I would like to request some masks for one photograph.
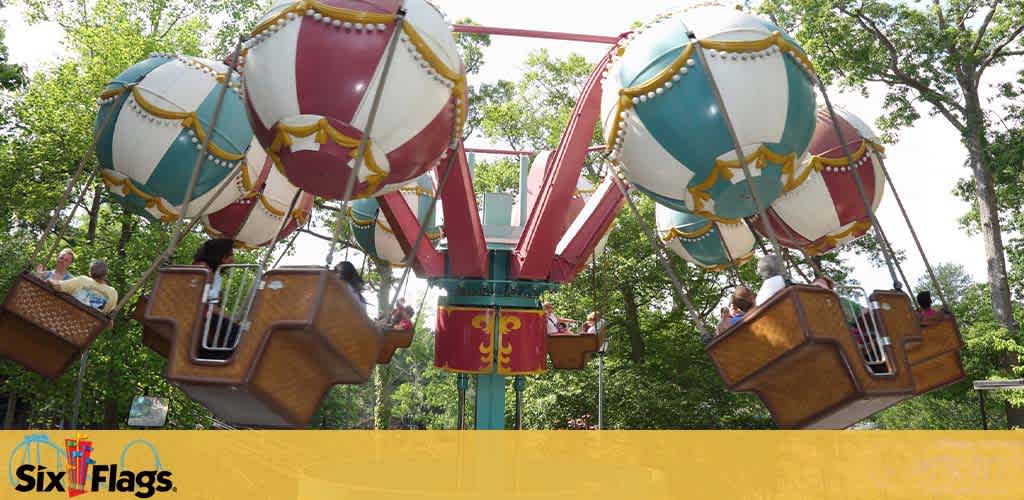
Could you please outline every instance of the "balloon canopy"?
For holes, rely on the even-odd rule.
[[[567,228],[581,211],[586,203],[597,189],[585,176],[581,175],[578,179],[573,195],[564,211],[565,216],[561,227],[550,229],[554,233],[561,233]],[[547,164],[552,152],[545,150],[537,153],[532,162],[529,171],[527,181],[527,217],[542,189]],[[512,226],[521,225],[518,195],[513,202],[511,221]]]
[[[814,129],[815,98],[811,62],[797,43],[773,24],[735,9],[716,5],[702,5],[660,17],[623,40],[609,65],[603,85],[602,110],[604,135],[613,159],[619,162],[630,183],[662,204],[717,221],[732,220],[756,213],[722,110],[716,103],[711,80],[713,76],[752,174],[751,181],[765,205],[779,196],[808,144]],[[697,45],[705,51],[707,67],[701,62]]]
[[[660,204],[656,206],[656,218],[659,234],[667,247],[685,260],[706,269],[717,270],[726,269],[734,263],[738,265],[752,259],[755,242],[754,235],[742,220],[733,222],[715,222],[697,215],[678,211]]]
[[[207,233],[214,237],[233,238],[239,247],[254,248],[269,245],[274,239],[274,233],[280,229],[278,240],[285,237],[309,219],[313,204],[313,195],[306,193],[301,194],[294,207],[286,225],[282,228],[282,222],[297,190],[278,170],[255,139],[248,151],[241,175],[235,180],[233,190],[237,200],[221,210],[204,216],[202,221]]]
[[[96,147],[102,178],[113,197],[132,211],[151,219],[169,222],[179,217],[193,168],[204,138],[211,137],[202,163],[187,217],[194,217],[243,158],[253,136],[247,119],[243,101],[236,83],[225,94],[215,130],[209,129],[227,67],[220,63],[186,56],[155,55],[126,70],[106,86],[99,100],[100,106],[96,124],[97,132],[105,124]],[[213,202],[208,211],[217,211],[235,200],[238,193],[228,188]]]
[[[395,266],[403,265],[406,255],[380,208],[377,198],[353,200],[350,207],[351,229],[356,243],[367,255]],[[427,221],[427,216],[434,193],[434,181],[428,173],[398,188],[411,209],[417,216],[420,223],[426,226],[425,235],[431,242],[436,242],[441,236],[440,226],[435,225],[433,217]],[[435,213],[440,212],[440,206],[435,207]]]
[[[870,217],[860,196],[853,173],[856,168],[873,211],[877,210],[884,191],[884,176],[881,170],[881,149],[864,138],[863,133],[842,115],[837,112],[838,121],[852,158],[852,165],[847,158],[827,110],[821,108],[817,115],[817,126],[807,155],[803,160],[794,181],[786,186],[784,194],[772,204],[766,213],[782,246],[800,250],[809,255],[821,254],[864,235],[871,227]],[[766,234],[767,226],[757,215],[751,220],[758,233]]]
[[[354,199],[374,196],[382,186],[411,180],[436,166],[453,137],[460,137],[466,114],[466,82],[461,60],[449,25],[439,10],[425,0],[328,0],[311,2],[284,0],[275,4],[260,20],[240,59],[244,71],[246,103],[256,136],[291,182],[301,189],[329,199],[342,199],[359,145],[372,118],[373,125],[365,157],[353,193]],[[386,78],[383,74],[387,50],[396,28],[396,13],[402,7],[407,12]],[[382,87],[376,116],[369,116],[373,101]]]

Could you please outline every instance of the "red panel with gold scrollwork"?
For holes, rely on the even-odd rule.
[[[538,309],[501,309],[498,324],[499,332],[498,373],[502,375],[525,375],[541,373],[546,370],[546,326],[543,311]]]
[[[434,366],[446,371],[461,373],[491,373],[494,360],[493,336],[496,311],[490,308],[438,306],[435,342],[435,355]]]

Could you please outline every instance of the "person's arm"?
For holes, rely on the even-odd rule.
[[[114,308],[118,302],[118,297],[119,297],[118,293],[115,289],[111,288],[112,296],[107,298],[109,299],[101,311],[105,314],[109,314]]]
[[[74,294],[81,285],[81,278],[73,278],[69,280],[60,280],[52,274],[48,282],[54,287],[55,290],[65,293]]]

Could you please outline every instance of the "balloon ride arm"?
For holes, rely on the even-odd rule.
[[[409,255],[416,238],[422,227],[400,191],[396,191],[377,198],[381,211],[394,231],[395,236],[405,255]],[[432,245],[428,239],[420,237],[419,248],[415,255],[415,260],[411,264],[417,275],[423,278],[432,277],[440,277],[444,275],[444,258]]]
[[[473,188],[464,147],[460,141],[456,154],[456,161],[451,163],[443,160],[437,168],[438,178],[443,178],[447,168],[455,168],[447,182],[442,188],[440,195],[444,217],[445,232],[449,242],[459,242],[448,246],[448,253],[451,276],[465,278],[483,278],[487,276],[488,268],[488,253]]]
[[[560,234],[554,234],[549,228],[559,227],[559,218],[564,216],[564,208],[572,197],[590,145],[594,128],[600,116],[601,86],[602,75],[616,46],[596,65],[578,99],[569,124],[563,135],[545,174],[541,189],[531,210],[515,252],[511,272],[513,279],[546,279],[550,271]]]
[[[571,282],[588,261],[588,257],[595,252],[601,241],[611,228],[625,201],[621,191],[614,186],[612,180],[609,176],[601,183],[596,192],[570,226],[556,248],[556,255],[548,280],[554,282]]]

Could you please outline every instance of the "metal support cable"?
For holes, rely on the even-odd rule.
[[[112,122],[115,113],[111,112],[103,121],[96,131],[92,141],[88,149],[79,162],[74,173],[67,184],[61,197],[54,209],[54,211],[43,232],[36,244],[29,262],[35,264],[46,238],[53,230],[60,216],[60,213],[66,205],[73,189],[84,171],[86,164],[92,157],[95,152],[95,149],[101,137]]]
[[[303,190],[299,189],[295,193],[285,214],[280,225],[275,233],[271,242],[268,246],[268,250],[263,257],[258,270],[257,281],[258,282],[265,270],[271,256],[274,248],[279,241],[281,234],[287,226],[290,219],[294,219],[293,214],[298,201],[303,193]]]
[[[799,264],[790,252],[786,248],[783,252],[791,268],[795,270],[806,283],[810,283],[812,280],[809,279],[804,272],[800,269]]]
[[[449,181],[453,168],[455,158],[458,153],[457,149],[458,139],[455,135],[454,129],[451,134],[453,138],[449,148],[448,160],[445,172],[438,184],[433,195],[427,212],[423,221],[431,221],[435,212],[438,199]],[[404,268],[402,280],[404,281],[411,270],[412,265],[418,252],[419,245],[426,233],[427,228],[426,224],[420,224],[420,228],[415,239],[408,255],[403,262]],[[398,295],[393,298],[391,305],[392,310],[397,303]]]
[[[898,205],[921,257],[930,278],[931,282],[944,306],[948,309],[952,305],[948,300],[923,249],[923,247],[899,195],[893,183],[883,160],[879,156],[880,167]]]
[[[240,162],[229,176],[206,202],[197,215],[182,231],[172,234],[163,253],[158,255],[132,288],[122,296],[119,302],[108,316],[113,317],[120,311],[130,298],[141,289],[162,262],[169,260],[183,238],[200,223],[202,217],[213,203],[228,186],[232,184],[233,180],[240,174],[244,164]]]
[[[756,207],[761,220],[765,221],[769,239],[773,246],[774,254],[782,261],[779,242],[773,226],[768,221],[767,208],[753,184],[753,178],[739,139],[714,76],[707,62],[702,46],[694,33],[689,32],[688,36],[702,65],[706,70],[707,79],[726,127],[730,135],[737,158],[745,177],[746,182],[749,188],[752,200]],[[789,281],[788,270],[784,269],[787,274],[784,278]]]
[[[275,261],[273,265],[274,268],[278,267],[278,266],[283,259],[290,251],[293,247],[296,240],[300,232],[297,228],[293,233],[289,241],[284,250],[278,257]]]
[[[60,245],[60,242],[67,230],[71,225],[78,209],[82,204],[82,199],[72,207],[72,210],[65,220],[56,231],[54,240],[45,254],[47,257],[45,261],[47,265],[54,257]],[[84,185],[90,186],[95,178],[96,171],[94,170]],[[83,189],[81,198],[85,196],[86,189]],[[31,262],[35,264],[35,256]]]
[[[672,268],[665,253],[665,249],[659,238],[651,230],[631,198],[622,180],[618,177],[618,173],[613,171],[611,177],[623,196],[646,236],[654,254],[669,277],[675,290],[687,309],[696,327],[703,338],[709,338],[709,331],[699,316],[698,312],[682,284],[681,280]]]
[[[897,257],[895,252],[883,228],[879,225],[878,229],[883,238],[888,251],[893,257],[893,262],[898,274],[901,279],[903,284],[906,288],[909,294],[913,289],[902,268],[902,265]],[[914,301],[911,302],[914,309],[919,309],[919,305]]]
[[[715,225],[715,231],[717,234],[722,247],[725,252],[730,264],[730,268],[738,284],[745,286],[745,285],[739,273],[739,269],[729,247],[719,226],[715,222],[711,221],[711,223]]]
[[[236,63],[234,58],[228,68],[224,80],[217,97],[211,118],[211,122],[209,126],[211,133],[204,135],[199,149],[184,196],[184,201],[175,225],[175,233],[181,235],[180,231],[188,214],[188,210],[191,204],[193,194],[199,178],[202,164],[207,154],[209,144],[213,137],[222,110],[224,99],[231,82]],[[236,45],[234,54],[239,54],[242,41],[240,37]],[[245,162],[239,162],[240,165]]]
[[[341,220],[345,213],[361,169],[365,160],[369,140],[371,136],[385,85],[387,81],[404,22],[406,13],[404,9],[398,9],[395,20],[395,27],[388,45],[383,64],[380,81],[371,103],[366,126],[358,144],[353,167],[347,180],[341,201],[339,214],[328,254],[326,258],[326,267],[331,268],[333,261],[333,257],[341,231]]]
[[[901,287],[894,265],[895,258],[889,252],[887,241],[882,233],[872,205],[869,201],[860,174],[853,161],[849,146],[839,125],[838,117],[830,100],[827,90],[821,80],[815,76],[814,80],[823,96],[834,130],[842,148],[847,161],[851,168],[857,189],[879,241],[888,270],[893,281],[894,289],[898,291]]]
[[[201,167],[208,150],[209,144],[216,132],[216,128],[222,109],[225,96],[236,68],[237,58],[233,58],[227,68],[222,86],[216,99],[209,126],[210,132],[204,135],[200,143],[200,147],[185,194],[184,201],[169,242],[165,251],[152,262],[150,266],[132,288],[121,299],[108,316],[112,317],[116,316],[130,298],[141,289],[162,262],[171,258],[178,245],[184,237],[190,231],[201,221],[202,217],[227,186],[231,184],[244,167],[245,161],[238,162],[232,173],[225,179],[187,226],[184,224]],[[239,37],[233,53],[238,54],[244,39]]]
[[[120,312],[131,296],[138,292],[163,260],[170,258],[186,231],[190,231],[200,220],[202,216],[227,185],[238,175],[245,162],[239,162],[227,180],[223,181],[219,189],[206,203],[187,227],[183,227],[184,222],[199,175],[202,163],[207,154],[209,143],[212,139],[222,109],[224,98],[231,81],[237,58],[234,58],[228,68],[211,116],[210,132],[203,137],[186,191],[184,201],[174,231],[174,235],[164,253],[156,259],[128,293],[123,296],[113,310],[107,316],[113,319]],[[76,384],[76,398],[73,404],[73,415],[77,418],[84,375],[88,358],[84,355],[81,360],[79,375]],[[240,37],[234,53],[238,54],[242,41]]]

